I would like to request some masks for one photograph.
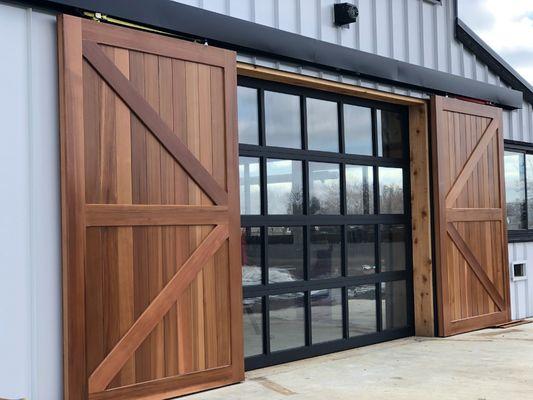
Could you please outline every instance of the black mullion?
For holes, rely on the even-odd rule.
[[[342,290],[342,307],[343,329],[343,337],[344,339],[348,339],[349,335],[349,322],[348,301],[348,288],[349,287],[345,286],[341,288]]]
[[[260,131],[259,133],[260,137],[260,141],[259,142],[260,146],[266,146],[266,140],[265,117],[265,110],[264,93],[264,89],[260,88],[258,93],[259,97],[258,101],[259,121],[259,127]]]
[[[306,96],[300,96],[300,110],[301,116],[300,114],[301,126],[301,135],[302,149],[304,150],[308,150],[308,145],[307,124],[306,99]]]
[[[339,137],[339,152],[343,154],[344,152],[345,154],[345,139],[344,112],[344,105],[341,101],[337,103],[338,109],[338,115]]]
[[[381,223],[382,224],[409,224],[409,217],[404,214],[391,214],[373,215],[375,214],[365,215],[359,215],[312,215],[308,216],[302,215],[271,215],[267,216],[255,215],[246,215],[241,217],[241,226],[263,226],[267,225],[276,226],[293,226],[304,225],[308,223],[312,225],[324,225],[326,226],[347,224],[348,225],[369,225]]]
[[[305,243],[304,276],[304,281],[309,282],[311,278],[310,270],[311,256],[311,245],[310,247],[311,239],[310,240],[312,226],[308,224],[304,227],[305,235]],[[306,346],[311,346],[312,342],[311,325],[311,301],[310,290],[308,290],[304,292],[305,294],[304,300],[305,302],[305,340]]]
[[[382,321],[382,301],[381,290],[382,282],[378,282],[375,284],[376,292],[376,307],[377,331],[380,332],[383,330]]]
[[[268,244],[268,226],[263,226],[262,225],[261,230],[263,234],[262,243],[262,258],[263,262],[262,269],[262,281],[263,285],[267,285],[269,282],[269,276],[268,272],[269,268],[268,267],[269,263]]]
[[[268,355],[271,353],[270,346],[270,321],[269,308],[270,310],[269,304],[270,300],[268,295],[262,296],[263,302],[263,346],[265,354]]]

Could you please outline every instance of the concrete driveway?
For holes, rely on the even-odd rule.
[[[302,399],[333,400],[341,399],[358,400],[395,399],[404,400],[438,400],[465,399],[472,400],[533,399],[533,323],[503,329],[488,329],[444,339],[436,338],[408,338],[254,371],[247,373],[245,382],[232,386],[185,397],[188,400],[278,400],[298,400]]]

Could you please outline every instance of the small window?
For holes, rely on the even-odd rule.
[[[512,278],[515,282],[517,280],[522,280],[527,278],[526,269],[526,262],[524,261],[514,261],[516,262],[512,262]]]

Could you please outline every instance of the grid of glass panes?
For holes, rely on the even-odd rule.
[[[505,189],[506,199],[506,212],[508,229],[512,235],[512,231],[525,231],[529,230],[533,236],[533,154],[524,150],[520,151],[516,149],[505,151],[504,156]]]
[[[408,168],[405,115],[401,108],[316,92],[241,78],[238,89],[240,159],[239,164],[242,227],[241,232],[244,297],[243,308],[245,351],[248,366],[258,366],[298,358],[302,349],[321,346],[327,351],[328,344],[345,341],[357,346],[357,338],[385,337],[388,332],[407,332],[411,323],[410,292],[410,236],[408,192]],[[269,356],[283,351],[288,355],[268,362]]]

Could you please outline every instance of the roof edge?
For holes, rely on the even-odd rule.
[[[455,38],[472,52],[505,82],[514,89],[522,92],[526,100],[533,105],[533,86],[499,55],[464,22],[456,15],[455,30]]]

